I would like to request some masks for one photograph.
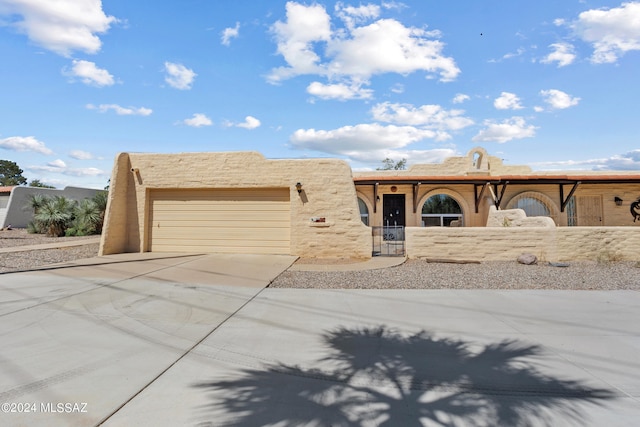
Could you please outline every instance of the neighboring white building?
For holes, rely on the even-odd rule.
[[[26,228],[28,224],[33,218],[33,212],[29,206],[29,197],[35,194],[40,194],[51,197],[58,196],[63,196],[72,200],[82,200],[88,198],[93,198],[100,190],[76,187],[66,187],[62,190],[36,187],[15,186],[13,187],[0,187],[0,229],[10,225],[15,228]]]

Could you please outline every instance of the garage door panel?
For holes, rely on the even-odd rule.
[[[205,228],[193,229],[182,227],[167,227],[161,232],[155,232],[154,243],[162,239],[166,240],[191,239],[197,240],[218,239],[232,239],[236,240],[241,239],[255,241],[268,240],[285,241],[289,241],[290,237],[290,229],[286,228],[274,228],[258,227],[249,229],[245,228],[231,228],[221,229]]]
[[[217,252],[290,254],[290,211],[289,188],[279,189],[245,189],[152,191],[150,195],[151,206],[150,213],[149,247],[151,251],[162,252]]]
[[[270,189],[227,189],[205,190],[154,190],[155,195],[162,193],[161,199],[156,199],[160,204],[169,202],[171,204],[178,202],[192,203],[216,201],[270,201],[268,200],[287,202],[289,201],[289,190],[280,188],[276,189]]]
[[[201,246],[193,245],[186,245],[178,247],[181,250],[176,250],[176,247],[171,247],[171,249],[164,250],[161,248],[157,249],[156,252],[187,253],[195,254],[206,253],[229,253],[260,254],[277,254],[288,255],[290,252],[282,252],[279,247],[262,247],[251,245],[253,246],[234,246],[224,245],[205,245]]]
[[[154,223],[161,223],[164,221],[172,222],[177,220],[185,222],[196,221],[205,222],[209,221],[213,222],[226,221],[241,221],[245,223],[258,223],[262,221],[279,221],[277,222],[289,221],[290,217],[289,212],[259,211],[260,212],[252,211],[194,211],[166,211],[154,212]]]
[[[178,239],[173,239],[164,241],[160,238],[158,242],[158,247],[164,247],[169,248],[173,246],[177,246],[185,248],[188,247],[198,247],[201,252],[203,248],[217,248],[244,247],[267,248],[277,248],[283,243],[276,241],[268,241],[264,240],[260,241],[250,242],[229,241],[225,239],[214,240],[214,239],[205,240],[185,239],[182,240]],[[216,250],[213,252],[225,252],[220,250]]]
[[[158,212],[170,212],[183,211],[187,209],[192,212],[205,212],[214,211],[218,212],[231,211],[251,211],[255,210],[255,203],[230,203],[223,205],[219,203],[206,203],[190,204],[187,203],[183,204],[170,204],[166,205],[156,204],[154,209]],[[288,212],[290,211],[287,207],[283,207],[281,202],[277,202],[273,203],[269,202],[261,202],[261,211]]]
[[[262,221],[258,222],[236,221],[210,221],[175,221],[171,222],[167,221],[154,222],[153,225],[155,234],[160,235],[164,230],[169,228],[187,231],[189,230],[193,230],[197,233],[205,232],[209,228],[217,229],[230,228],[259,229],[290,229],[286,225],[282,225],[282,221]]]

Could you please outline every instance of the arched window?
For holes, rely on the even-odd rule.
[[[531,197],[523,197],[518,199],[514,207],[515,208],[524,210],[528,217],[541,216],[550,216],[550,211],[548,207],[541,201],[535,198]]]
[[[361,219],[364,224],[368,226],[369,224],[369,211],[367,206],[365,202],[360,198],[358,198],[358,203],[360,214]]]
[[[554,205],[550,198],[544,194],[532,191],[528,191],[520,194],[511,199],[507,205],[507,209],[523,209],[528,217],[545,216],[550,217],[557,223],[556,219],[557,215]]]
[[[427,227],[434,226],[463,226],[463,214],[459,204],[454,198],[446,194],[437,194],[428,198],[425,202],[422,208],[422,225]]]

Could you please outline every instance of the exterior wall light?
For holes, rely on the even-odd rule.
[[[295,187],[299,195],[302,191],[302,184],[299,182],[298,181],[295,185]]]
[[[623,201],[624,200],[617,196],[615,196],[614,199],[616,206],[622,206]]]

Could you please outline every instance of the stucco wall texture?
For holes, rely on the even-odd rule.
[[[507,261],[514,260],[523,253],[535,254],[541,262],[552,262],[578,260],[603,262],[620,261],[640,261],[640,255],[637,249],[640,244],[640,229],[635,227],[468,227],[461,228],[439,227],[422,228],[415,227],[407,227],[405,231],[406,239],[407,256],[414,259],[418,258],[437,259],[453,261],[467,260],[472,261]]]
[[[316,159],[268,160],[256,152],[231,152],[227,153],[195,153],[163,154],[121,153],[116,157],[110,187],[110,191],[100,249],[100,255],[128,252],[144,252],[149,250],[149,192],[156,189],[180,189],[287,188],[290,192],[291,214],[291,254],[303,257],[336,257],[371,258],[371,231],[361,222],[351,169],[345,161],[330,159]],[[295,187],[296,182],[302,183],[302,190],[299,194]],[[312,222],[313,217],[325,218],[324,222]]]

